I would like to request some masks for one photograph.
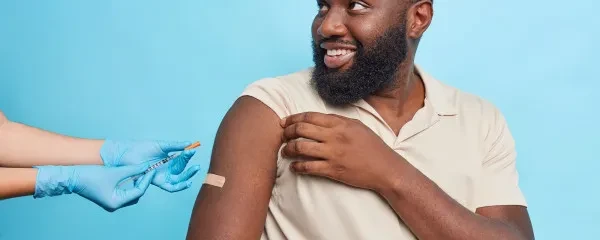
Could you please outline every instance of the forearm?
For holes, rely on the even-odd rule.
[[[396,176],[389,179],[396,179],[379,191],[392,207],[397,214],[419,239],[454,239],[458,240],[481,239],[498,240],[502,239],[511,240],[527,239],[518,229],[507,223],[480,215],[469,210],[461,205],[449,196],[432,181],[403,159],[395,169],[399,169]]]
[[[0,127],[0,167],[29,167],[41,165],[84,165],[95,164],[100,165],[103,163],[99,153],[103,141],[70,137],[53,133],[18,123],[9,121],[5,121]]]
[[[37,169],[31,168],[0,168],[0,200],[11,198],[33,195],[35,190],[36,179],[37,173]]]

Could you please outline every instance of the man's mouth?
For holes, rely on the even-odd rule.
[[[326,54],[324,57],[324,61],[325,65],[329,68],[334,68],[332,69],[340,68],[350,63],[356,53],[356,49],[353,47],[332,43],[323,43],[320,47],[326,50]]]
[[[324,58],[325,65],[329,68],[340,68],[345,65],[349,63],[351,61],[355,54],[355,50],[343,49],[330,49],[332,50],[327,50],[327,53]]]

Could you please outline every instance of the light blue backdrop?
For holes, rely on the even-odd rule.
[[[310,24],[317,7],[314,0],[208,1],[181,0],[177,1],[136,0],[124,1],[66,1],[2,0],[0,4],[0,107],[10,119],[68,135],[96,138],[101,137],[199,140],[204,143],[192,162],[207,166],[215,132],[226,110],[246,85],[262,77],[285,74],[311,65]],[[434,22],[421,44],[418,62],[437,77],[451,84],[490,99],[504,111],[518,144],[521,184],[528,200],[537,237],[544,240],[593,239],[599,235],[600,194],[596,186],[600,181],[600,159],[592,152],[599,147],[598,81],[599,67],[600,17],[594,15],[600,4],[595,0],[566,1],[562,0],[540,0],[526,1],[436,0]],[[202,180],[201,176],[188,191],[170,194],[152,187],[138,205],[110,213],[76,196],[34,200],[30,197],[0,201],[0,239],[184,239],[191,210]]]

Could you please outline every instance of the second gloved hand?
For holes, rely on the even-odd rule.
[[[134,187],[129,189],[121,188],[117,185],[123,180],[143,173],[149,166],[149,164],[140,164],[136,165],[119,167],[111,167],[87,165],[77,166],[38,166],[34,198],[39,198],[47,196],[55,196],[74,193],[79,195],[95,203],[103,208],[107,211],[112,212],[120,208],[137,203],[138,199],[145,193],[156,172],[156,170],[144,175],[135,183]]]
[[[164,190],[170,192],[175,192],[180,191],[186,189],[190,187],[192,183],[192,178],[200,169],[198,165],[190,167],[187,171],[184,171],[189,161],[195,153],[194,150],[188,150],[181,153],[182,154],[173,159],[168,163],[157,168],[157,173],[152,182],[153,184],[158,186]]]
[[[189,188],[195,175],[200,169],[199,165],[192,166],[184,172],[189,160],[195,155],[195,150],[183,150],[193,142],[144,141],[124,141],[106,140],[101,149],[100,154],[104,162],[105,166],[120,166],[144,163],[148,163],[153,164],[169,156],[169,153],[183,151],[181,155],[156,169],[157,173],[152,182],[152,184],[168,192],[177,192]]]

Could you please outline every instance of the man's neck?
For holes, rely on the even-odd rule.
[[[416,71],[415,66],[411,63],[409,64],[402,64],[399,69],[396,79],[391,86],[370,96],[365,99],[379,114],[394,131],[397,134],[404,124],[411,120],[416,112],[424,106],[425,92],[425,86],[420,76]]]

